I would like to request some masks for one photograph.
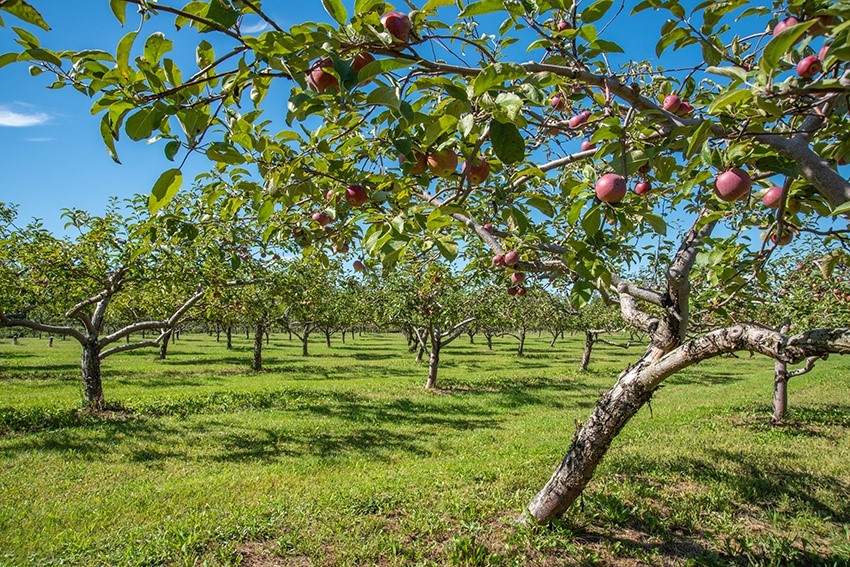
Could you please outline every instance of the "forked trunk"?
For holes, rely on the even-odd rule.
[[[783,421],[787,408],[787,391],[788,377],[787,364],[776,360],[775,367],[773,407],[773,411],[770,423],[777,424]]]
[[[474,337],[475,333],[471,331],[467,331],[467,333],[469,337],[470,344],[475,344],[474,341]]]
[[[229,351],[233,348],[232,341],[232,330],[231,326],[227,326],[226,329],[226,347]]]
[[[253,362],[252,369],[255,371],[261,371],[263,368],[262,356],[263,342],[263,338],[265,330],[264,325],[258,324],[255,330],[253,353]]]
[[[488,350],[492,351],[493,350],[492,339],[492,334],[487,333],[485,335],[487,343]]]
[[[173,332],[172,330],[168,330],[164,335],[160,345],[158,359],[162,360],[166,359],[169,342],[172,336]]]
[[[429,367],[428,378],[426,384],[426,389],[432,389],[436,388],[439,363],[439,353],[440,349],[439,345],[432,345],[429,361]]]
[[[651,397],[653,390],[647,390],[642,382],[644,372],[651,367],[651,356],[655,349],[649,349],[637,364],[629,368],[620,375],[616,383],[598,402],[590,417],[577,430],[567,454],[550,479],[528,506],[528,512],[538,523],[546,523],[562,514],[578,497],[591,478],[596,467],[603,457],[612,441],[627,423]]]
[[[597,338],[596,334],[589,331],[585,331],[585,344],[583,353],[580,365],[580,371],[586,371],[588,368],[593,347],[595,343]]]
[[[346,340],[346,331],[344,328],[341,333],[341,340],[342,344],[345,344]]]
[[[92,411],[100,411],[104,409],[104,399],[101,376],[101,363],[99,356],[101,348],[100,343],[96,340],[91,340],[82,346],[81,365],[84,395],[84,401],[87,408]]]

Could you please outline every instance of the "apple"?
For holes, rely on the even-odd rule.
[[[811,55],[803,58],[798,63],[796,67],[797,75],[802,78],[811,78],[821,72],[822,66],[818,56]]]
[[[332,220],[328,214],[322,211],[312,213],[312,219],[316,222],[321,226],[324,227],[329,224]]]
[[[517,284],[523,283],[524,282],[526,278],[525,273],[521,272],[516,272],[511,274],[510,278],[512,283]]]
[[[375,61],[374,57],[371,53],[364,51],[359,51],[354,57],[352,61],[352,68],[355,73],[359,73],[360,70],[370,63]]]
[[[493,225],[489,223],[487,223],[483,225],[484,230],[490,234],[493,234]]]
[[[662,106],[665,110],[672,113],[677,113],[682,103],[680,97],[675,94],[670,94],[665,97],[663,101]]]
[[[362,272],[365,271],[365,266],[362,261],[358,260],[357,260],[353,262],[353,266],[354,270],[358,272]]]
[[[334,200],[338,201],[339,197],[338,197],[333,189],[329,189],[326,194],[326,200],[330,201]]]
[[[486,180],[490,172],[490,167],[487,161],[479,157],[472,163],[468,161],[463,163],[461,173],[469,179],[471,183],[476,185],[481,183]]]
[[[821,47],[821,48],[818,53],[818,57],[821,62],[825,64],[825,62],[830,45],[826,43]]]
[[[455,152],[449,148],[428,154],[427,159],[427,164],[430,170],[436,175],[442,177],[447,178],[454,174],[458,163],[458,158]]]
[[[785,229],[782,234],[782,236],[778,238],[776,233],[771,235],[771,242],[780,246],[784,246],[790,243],[792,239],[792,234],[789,230]]]
[[[512,286],[507,289],[509,296],[515,296],[518,292],[518,288],[513,286]]]
[[[416,161],[411,167],[410,172],[413,175],[421,175],[425,173],[427,166],[427,162],[425,154],[417,150],[413,150],[412,153]],[[408,161],[407,157],[402,153],[399,158],[399,162],[402,164]]]
[[[772,34],[774,37],[778,35],[783,31],[789,27],[798,24],[799,20],[792,16],[790,16],[777,23],[772,32]]]
[[[553,109],[560,111],[564,110],[566,107],[566,102],[564,98],[559,94],[554,94],[550,99],[550,104]]]
[[[583,113],[581,113],[571,117],[568,121],[569,128],[577,128],[587,122],[588,116]]]
[[[333,61],[329,58],[325,58],[313,65],[307,75],[307,83],[312,89],[320,93],[330,89],[338,89],[339,85],[338,79],[333,75],[325,71],[325,69],[333,69]]]
[[[572,29],[572,27],[571,23],[563,19],[562,19],[557,22],[557,26],[556,26],[558,31],[561,32]]]
[[[366,190],[362,185],[354,184],[347,187],[345,194],[346,203],[353,207],[360,207],[367,201],[368,197]]]
[[[774,185],[768,189],[765,193],[763,197],[763,204],[767,207],[771,209],[778,209],[780,205],[783,188],[779,186]]]
[[[519,296],[525,296],[527,292],[526,288],[520,286],[516,288],[516,294]]]
[[[724,201],[729,202],[736,201],[747,195],[751,188],[752,182],[748,174],[739,168],[733,168],[717,176],[715,182],[714,191],[718,198]]]
[[[494,267],[503,267],[505,264],[505,256],[500,254],[496,254],[498,255],[493,256],[491,262]]]
[[[639,195],[644,195],[650,192],[651,188],[651,184],[647,181],[641,181],[635,185],[635,193]]]
[[[627,190],[625,180],[623,177],[615,173],[609,173],[600,177],[595,184],[595,190],[597,198],[601,201],[607,203],[619,203],[625,196]]]
[[[687,116],[693,112],[693,107],[690,103],[686,101],[682,101],[676,114],[680,116]]]
[[[638,172],[645,175],[649,173],[651,169],[651,165],[648,161],[647,163],[645,163],[639,167]]]
[[[343,242],[339,242],[335,244],[335,252],[344,254],[349,252],[349,246],[347,243]]]
[[[581,150],[583,151],[587,151],[596,149],[596,145],[590,141],[588,140],[584,140],[581,144]]]
[[[504,256],[504,261],[505,265],[510,266],[514,266],[519,262],[520,258],[518,253],[514,250],[509,250]]]
[[[411,26],[411,22],[408,16],[404,13],[395,11],[383,15],[380,19],[381,23],[390,34],[399,42],[404,43],[408,42]]]

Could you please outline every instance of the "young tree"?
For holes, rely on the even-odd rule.
[[[724,301],[759,275],[775,247],[806,228],[823,232],[826,217],[849,212],[850,184],[836,169],[850,152],[846,134],[850,4],[813,0],[794,0],[769,8],[733,2],[702,2],[689,11],[677,0],[640,2],[628,16],[608,1],[581,5],[555,0],[508,3],[485,0],[454,9],[448,1],[432,0],[410,14],[381,20],[384,2],[359,2],[351,18],[341,0],[323,1],[335,24],[304,22],[286,31],[254,2],[204,1],[186,3],[116,0],[111,3],[120,22],[127,18],[127,6],[142,6],[141,18],[174,17],[179,27],[222,36],[215,52],[207,40],[198,40],[198,69],[179,74],[164,34],[150,34],[131,60],[138,31],[129,32],[114,53],[50,51],[31,33],[17,32],[23,50],[0,61],[29,60],[63,83],[95,97],[94,112],[102,112],[101,131],[111,153],[120,130],[134,139],[162,138],[166,155],[201,151],[217,164],[205,187],[214,194],[224,184],[239,187],[222,208],[231,215],[244,208],[264,223],[280,208],[269,234],[300,240],[322,238],[320,229],[303,230],[306,218],[339,225],[338,239],[357,239],[363,225],[362,247],[388,268],[408,250],[439,250],[447,260],[483,244],[491,250],[493,266],[540,273],[572,284],[573,302],[588,301],[595,290],[618,304],[624,322],[649,336],[650,346],[621,374],[577,432],[565,458],[527,509],[535,521],[546,522],[564,512],[578,497],[613,439],[670,374],[705,359],[745,348],[790,363],[825,354],[850,352],[850,330],[815,329],[792,335],[721,318]],[[617,56],[623,49],[611,39],[652,8],[662,31],[655,51],[680,50],[673,66]],[[286,128],[276,133],[262,102],[272,82],[292,81]],[[716,294],[717,326],[691,328],[691,296],[697,283]],[[151,193],[151,208],[158,209],[181,184],[179,167],[164,171]],[[656,273],[656,288],[627,279],[628,268],[643,262]],[[272,29],[256,37],[242,33],[241,15],[259,15]],[[0,5],[13,15],[46,27],[30,5],[21,1]],[[670,229],[677,243],[662,262],[648,233],[664,234]],[[692,281],[694,264],[707,258],[713,277]],[[516,44],[540,54],[536,61],[520,62]],[[762,224],[770,237],[753,241],[748,228]],[[772,190],[769,210],[755,203]],[[465,162],[462,174],[456,172],[459,155]]]

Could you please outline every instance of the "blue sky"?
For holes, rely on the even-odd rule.
[[[99,214],[110,196],[127,196],[137,193],[147,194],[160,173],[173,165],[163,157],[162,146],[122,140],[117,146],[123,165],[115,164],[108,156],[98,130],[99,118],[90,114],[91,100],[70,88],[55,90],[44,88],[51,82],[49,76],[31,77],[25,64],[14,64],[0,69],[0,171],[0,201],[19,204],[21,222],[34,217],[42,218],[49,229],[61,231],[60,209],[79,207]],[[128,7],[128,26],[122,29],[110,11],[106,0],[82,0],[73,4],[76,10],[68,10],[66,2],[33,0],[53,29],[50,33],[33,30],[46,47],[54,49],[104,49],[113,52],[119,39],[138,23]],[[649,11],[631,19],[627,13],[633,3],[629,2],[626,10],[605,35],[621,44],[633,59],[653,58],[657,31],[663,20]],[[185,32],[177,33],[172,28],[163,30],[175,43],[175,59],[190,62],[194,60],[194,38]],[[285,28],[297,22],[289,1],[267,0],[264,8]],[[298,1],[297,21],[329,20],[319,0]],[[0,28],[0,53],[16,49],[9,26],[22,24],[4,13],[7,29]],[[189,161],[184,169],[184,179],[189,180],[210,165],[205,160],[198,158]],[[520,49],[513,55],[517,61],[538,57],[540,52],[529,54]],[[262,22],[257,19],[244,22],[249,28],[262,32]],[[155,31],[156,19],[145,24],[143,36]],[[282,98],[289,85],[284,85],[275,95]],[[345,1],[350,14],[354,0]]]

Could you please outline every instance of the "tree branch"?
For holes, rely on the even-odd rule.
[[[83,345],[88,344],[88,338],[77,330],[71,327],[66,327],[43,324],[38,322],[27,319],[10,319],[0,312],[0,327],[23,327],[38,331],[73,337]]]

